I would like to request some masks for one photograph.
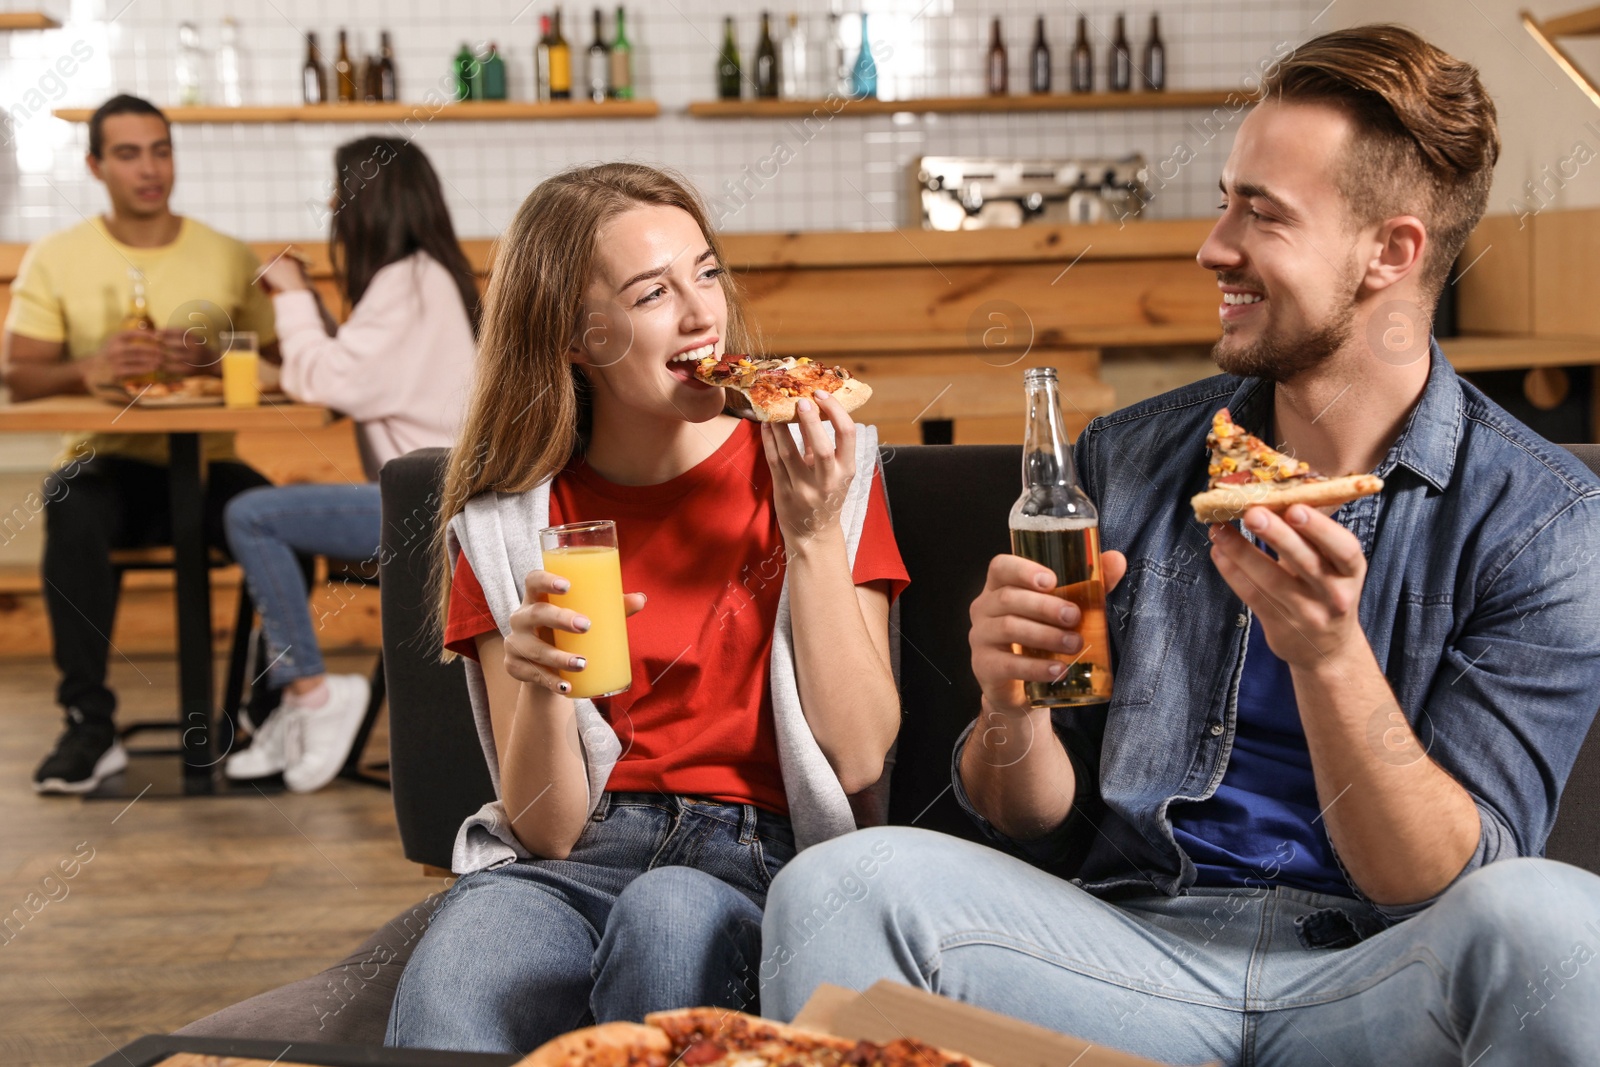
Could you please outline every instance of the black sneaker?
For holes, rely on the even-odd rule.
[[[86,722],[81,712],[74,708],[67,711],[68,724],[50,755],[41,763],[34,775],[35,792],[77,794],[91,792],[106,778],[125,769],[129,760],[111,725]]]

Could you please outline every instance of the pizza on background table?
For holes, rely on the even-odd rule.
[[[1383,480],[1372,474],[1352,474],[1332,478],[1314,472],[1306,463],[1280,453],[1234,423],[1227,407],[1217,412],[1206,440],[1210,453],[1208,490],[1190,498],[1196,519],[1204,523],[1225,523],[1240,518],[1249,506],[1261,505],[1280,514],[1297,502],[1312,507],[1336,506],[1382,490]]]

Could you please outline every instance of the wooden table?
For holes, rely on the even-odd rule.
[[[178,725],[183,772],[172,778],[152,778],[148,784],[152,793],[172,795],[210,794],[217,791],[217,765],[222,757],[216,746],[211,626],[209,557],[205,538],[200,433],[257,430],[313,430],[330,422],[334,415],[324,407],[291,403],[266,405],[250,409],[121,406],[89,396],[60,396],[0,405],[0,433],[78,432],[166,434],[169,446],[169,497],[175,568],[179,677]],[[107,783],[90,796],[121,796],[144,788],[131,774],[114,786]]]

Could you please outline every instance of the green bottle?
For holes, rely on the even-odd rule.
[[[456,87],[455,100],[468,100],[473,96],[472,87],[474,76],[479,66],[477,61],[466,42],[463,42],[453,61],[453,70]]]
[[[616,17],[616,34],[610,50],[610,75],[611,95],[618,100],[634,100],[631,42],[626,35],[624,9],[618,6]]]
[[[488,54],[481,64],[481,73],[477,88],[481,88],[481,92],[474,92],[475,98],[498,101],[507,100],[506,72],[504,62],[498,52],[496,44],[491,41]]]
[[[725,30],[724,41],[718,59],[719,98],[725,100],[739,100],[742,92],[742,70],[735,36],[733,19],[728,16],[725,20]]]

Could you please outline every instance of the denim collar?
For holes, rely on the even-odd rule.
[[[1450,484],[1462,431],[1464,404],[1459,378],[1435,340],[1430,338],[1430,368],[1426,386],[1395,442],[1372,473],[1387,479],[1397,466],[1406,467],[1441,492]],[[1267,441],[1274,393],[1271,383],[1259,378],[1244,378],[1229,400],[1229,410],[1237,424]]]

